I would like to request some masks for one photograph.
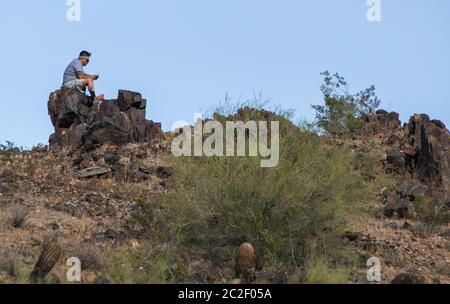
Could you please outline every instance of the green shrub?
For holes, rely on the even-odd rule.
[[[4,273],[7,277],[3,283],[14,283],[23,284],[28,283],[28,278],[29,274],[32,270],[30,266],[25,264],[22,260],[19,259],[15,256],[12,255],[4,257],[0,260],[0,273]],[[1,276],[0,279],[1,281]]]
[[[425,225],[425,234],[431,234],[437,231],[437,228],[441,225],[448,224],[450,220],[450,213],[447,205],[450,200],[449,196],[445,194],[438,194],[433,197],[420,197],[416,198],[415,207],[416,215],[419,220]]]
[[[375,87],[372,86],[355,94],[350,94],[348,84],[343,77],[336,73],[332,75],[327,71],[320,74],[325,77],[321,88],[324,98],[325,105],[313,105],[312,107],[316,113],[316,125],[321,132],[331,135],[337,136],[354,135],[359,133],[362,128],[362,117],[369,115],[374,113],[381,103],[375,92]]]
[[[361,204],[373,199],[373,195],[366,187],[359,174],[353,168],[349,154],[344,148],[331,147],[322,143],[320,138],[314,134],[300,129],[281,116],[274,116],[280,123],[280,164],[274,168],[261,168],[259,157],[224,157],[180,158],[175,161],[174,172],[176,190],[162,206],[161,214],[150,222],[148,217],[144,223],[148,232],[147,238],[171,245],[173,249],[193,257],[210,261],[218,272],[222,269],[232,268],[234,253],[238,245],[245,241],[252,243],[257,248],[257,269],[270,265],[283,269],[300,266],[307,267],[311,261],[322,258],[328,261],[336,261],[343,254],[341,236],[349,218],[357,213]],[[258,120],[259,112],[248,109],[240,112],[247,119]]]
[[[346,269],[341,266],[335,267],[330,266],[330,262],[325,259],[319,259],[310,262],[307,269],[306,279],[306,283],[313,284],[343,284],[348,282],[348,274]]]
[[[172,259],[171,255],[160,248],[147,246],[145,249],[137,252],[130,251],[127,249],[118,249],[107,262],[108,268],[105,270],[112,279],[114,283],[127,284],[161,284],[168,283],[183,282],[187,274],[187,263],[179,255]]]

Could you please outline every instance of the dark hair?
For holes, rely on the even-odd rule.
[[[87,51],[81,51],[79,57],[85,56],[90,57],[91,55],[91,53]]]

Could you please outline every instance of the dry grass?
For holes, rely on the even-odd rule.
[[[30,214],[29,210],[25,207],[21,206],[14,206],[11,211],[10,223],[11,227],[16,228],[23,228],[29,218],[29,214]]]
[[[104,259],[105,253],[102,249],[93,245],[89,244],[80,245],[70,251],[70,256],[79,258],[81,262],[81,266],[84,271],[99,271],[103,269],[105,265]]]

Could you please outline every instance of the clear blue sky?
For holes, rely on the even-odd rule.
[[[0,141],[11,140],[19,145],[30,147],[40,142],[46,143],[53,130],[47,112],[48,94],[59,87],[65,67],[83,49],[91,50],[94,56],[86,71],[101,74],[101,78],[97,83],[97,92],[106,94],[108,98],[115,98],[120,88],[139,91],[151,102],[146,115],[151,119],[162,122],[165,129],[175,120],[193,121],[193,112],[206,111],[223,99],[227,91],[234,100],[251,98],[254,92],[263,91],[265,96],[286,107],[296,109],[298,115],[308,119],[314,118],[309,105],[321,102],[320,86],[321,80],[320,72],[326,70],[343,74],[355,90],[375,84],[385,109],[399,111],[404,122],[410,114],[426,112],[450,125],[450,0],[382,0],[382,21],[377,23],[368,23],[366,0],[188,0],[131,0],[127,1],[81,0],[81,22],[69,23],[66,18],[66,0],[17,0],[2,2],[0,10],[1,64],[0,82],[2,90],[0,97]]]

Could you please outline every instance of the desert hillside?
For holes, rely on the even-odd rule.
[[[232,115],[216,113],[216,120],[249,120],[268,119],[280,121],[281,142],[280,163],[275,169],[260,168],[254,158],[175,158],[171,152],[172,134],[162,132],[160,125],[145,118],[146,102],[139,93],[120,91],[117,99],[93,105],[78,91],[64,90],[51,93],[48,104],[50,117],[55,129],[48,146],[40,145],[27,152],[11,145],[2,145],[0,153],[0,283],[28,283],[32,272],[39,283],[66,283],[67,259],[77,257],[81,260],[83,283],[336,283],[367,283],[368,258],[377,257],[382,261],[381,283],[396,281],[435,283],[450,283],[450,229],[449,225],[450,191],[450,134],[444,123],[424,115],[414,115],[402,125],[397,114],[380,110],[361,117],[357,132],[350,135],[317,133],[306,126],[296,125],[281,113],[246,107],[240,108]],[[51,258],[43,258],[49,249]]]

